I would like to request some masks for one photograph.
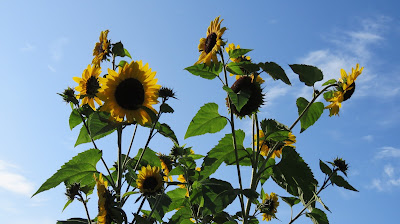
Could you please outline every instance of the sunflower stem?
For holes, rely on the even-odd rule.
[[[241,206],[243,221],[245,223],[247,223],[247,217],[245,211],[243,196],[242,191],[243,193],[243,188],[242,184],[240,167],[239,163],[238,154],[235,131],[234,121],[234,117],[232,109],[232,102],[228,94],[228,102],[231,120],[230,118],[230,122],[231,126],[233,143],[235,154],[236,164],[238,179],[239,185],[241,192],[241,194],[239,194],[239,198]],[[221,61],[222,59],[224,73],[225,81],[225,86],[229,87],[228,84],[226,65],[224,61],[224,59],[222,51],[220,50],[219,52],[221,56]]]
[[[118,203],[121,203],[121,200],[122,176],[123,171],[122,162],[122,126],[118,126],[117,128],[118,142],[118,171],[117,182],[118,180],[116,192],[117,200]],[[120,204],[121,208],[123,206]]]
[[[87,206],[86,202],[83,198],[82,194],[79,193],[78,195],[80,199],[80,200],[83,204],[85,209],[88,220],[88,224],[91,224],[92,223],[91,220]]]
[[[86,122],[83,116],[79,110],[77,110],[82,120],[84,125],[91,140],[91,141],[95,148],[96,149],[102,152],[102,150],[99,150],[94,140],[91,135],[90,131]],[[110,182],[113,188],[115,188],[115,182],[108,167],[103,158],[103,154],[101,157],[101,160],[108,173],[111,180]],[[108,179],[107,177],[104,178]]]
[[[157,198],[155,203],[148,217],[147,216],[147,221],[149,221],[151,219],[152,215],[157,207],[159,203],[160,202],[162,197],[163,197],[164,191],[163,191],[161,195],[157,195]]]
[[[123,165],[122,164],[123,169],[125,169],[127,161],[128,161],[129,156],[133,143],[136,133],[138,125],[137,123],[135,126],[134,132],[130,143],[130,145],[128,151],[124,159],[124,162],[122,163]]]

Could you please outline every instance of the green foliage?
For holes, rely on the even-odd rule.
[[[186,224],[188,224],[192,223],[190,220],[190,219],[192,216],[192,212],[190,208],[191,207],[182,207],[176,212],[175,213],[170,219],[168,223],[169,224],[184,224],[185,221],[191,222]]]
[[[320,117],[323,113],[324,107],[323,103],[319,102],[314,102],[309,108],[300,119],[301,125],[301,132],[305,131],[308,127],[312,126]],[[296,102],[296,103],[298,110],[299,115],[302,114],[305,109],[309,103],[305,98],[299,97]]]
[[[87,224],[88,222],[88,220],[87,219],[77,218],[71,218],[65,221],[57,221],[57,223],[55,224]]]
[[[291,207],[292,207],[300,202],[300,199],[296,197],[286,197],[280,196],[281,199],[285,202]]]
[[[317,208],[313,208],[311,212],[307,213],[306,212],[306,216],[310,218],[314,224],[329,224],[329,222],[325,213],[321,210]]]
[[[338,185],[336,186],[342,187],[346,189],[358,192],[358,190],[356,189],[347,182],[342,176],[336,175],[332,175],[331,179],[330,179],[333,185]]]
[[[170,107],[167,103],[162,103],[164,104],[161,104],[160,108],[160,112],[167,113],[173,113],[174,111],[174,109]]]
[[[324,86],[336,83],[337,82],[336,79],[331,79],[322,84],[322,86]]]
[[[155,151],[154,151],[149,148],[147,148],[144,153],[143,156],[142,161],[141,159],[140,164],[138,170],[140,170],[142,166],[148,166],[146,165],[156,166],[160,168],[161,168],[161,162]],[[143,150],[141,147],[138,151],[137,155],[135,156],[133,161],[131,163],[133,168],[135,166]]]
[[[260,69],[259,66],[259,65],[252,63],[249,61],[242,61],[240,62],[232,62],[227,65],[226,69],[231,73],[237,75],[246,75],[256,72]]]
[[[227,122],[226,118],[222,117],[218,112],[218,105],[214,103],[208,103],[204,105],[203,105],[192,120],[188,127],[187,131],[184,138],[200,135],[208,133],[214,133],[218,132],[224,128],[226,126]]]
[[[121,60],[118,65],[120,67],[124,67],[125,65],[126,63],[127,65],[127,61],[123,60]]]
[[[158,221],[162,223],[162,219],[164,216],[169,210],[168,210],[170,205],[172,202],[171,198],[166,194],[161,194],[154,197],[148,197],[147,199],[151,207],[153,211],[154,209],[154,214],[153,214]],[[158,200],[158,204],[157,202]]]
[[[80,183],[81,186],[91,185],[95,181],[93,177],[93,173],[97,173],[96,164],[100,159],[102,155],[101,151],[96,149],[90,149],[80,153],[74,157],[62,166],[58,171],[42,184],[38,190],[32,195],[32,197],[37,194],[55,187],[64,182],[68,184],[76,183]]]
[[[69,120],[69,125],[71,130],[75,127],[81,123],[82,123],[82,119],[78,110],[79,109],[73,109],[70,115]]]
[[[232,138],[232,134],[226,134],[218,143],[214,148],[209,151],[203,161],[201,175],[201,179],[205,179],[215,172],[222,163],[225,160],[229,161],[232,157],[232,152],[234,152],[234,148]],[[237,146],[238,149],[244,149],[243,144],[245,133],[241,130],[237,130],[235,133],[236,136]]]
[[[327,175],[329,176],[333,172],[330,167],[321,160],[320,161],[319,163],[321,171]]]
[[[327,101],[332,98],[333,98],[335,90],[334,92],[333,90],[331,91],[325,92],[323,95],[324,99]]]
[[[305,83],[308,86],[313,86],[315,82],[320,81],[323,79],[323,74],[321,70],[314,66],[307,65],[301,64],[291,64],[293,65],[289,65],[293,71],[295,73],[299,75],[300,81]]]
[[[289,131],[289,128],[285,125],[275,120],[271,119],[265,119],[261,121],[261,125],[260,125],[262,130],[263,130],[265,137],[267,137],[273,133],[281,131]]]
[[[150,122],[148,123],[152,124],[157,121],[157,116],[155,112],[151,109],[147,107],[142,105],[141,108],[142,109],[146,111],[146,112],[150,117]]]
[[[282,159],[277,165],[273,167],[273,173],[272,177],[275,182],[289,193],[294,196],[298,196],[302,196],[305,203],[310,201],[314,195],[315,186],[319,183],[314,178],[312,171],[300,156],[293,148],[289,147],[284,147],[282,151]],[[301,191],[301,195],[300,195],[299,188]]]
[[[125,56],[129,57],[131,59],[133,58],[131,56],[127,49],[124,48],[124,50]]]
[[[264,71],[268,74],[275,80],[282,80],[285,84],[290,85],[291,85],[290,81],[285,72],[279,65],[274,62],[266,62],[264,63],[259,63],[259,65],[263,71]]]
[[[211,80],[217,77],[222,71],[223,67],[222,63],[216,62],[212,62],[209,67],[205,64],[199,64],[195,65],[185,68],[185,70],[189,71],[191,74],[202,77],[203,78]]]
[[[234,49],[229,51],[228,53],[230,58],[238,58],[242,56],[251,51],[253,50],[251,49],[244,49],[240,48],[238,49]]]
[[[273,167],[275,164],[275,159],[273,158],[269,158],[266,164],[265,163],[265,167],[261,167],[262,161],[263,160],[264,160],[262,156],[260,159],[261,161],[259,162],[260,164],[258,176],[260,177],[260,182],[262,186],[272,175],[273,173]]]
[[[235,93],[232,89],[227,86],[223,86],[223,89],[228,93],[229,97],[236,108],[239,111],[239,113],[243,106],[245,106],[248,101],[250,97],[250,94],[247,92],[242,90],[237,93]]]
[[[185,197],[187,190],[186,188],[177,188],[166,193],[171,200],[171,202],[168,209],[168,212],[183,207],[188,206],[189,202],[188,201],[188,198]]]
[[[115,56],[125,57],[126,56],[132,59],[130,54],[129,53],[125,48],[124,50],[124,47],[122,43],[123,42],[118,42],[114,44],[113,43],[112,52],[114,55],[115,53]]]
[[[170,126],[164,123],[160,124],[158,121],[155,127],[155,128],[159,133],[165,137],[170,138],[173,142],[174,144],[179,145],[177,138],[174,132],[170,127]]]

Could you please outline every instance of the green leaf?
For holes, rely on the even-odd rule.
[[[314,102],[308,109],[301,118],[300,120],[301,124],[301,132],[305,131],[308,127],[312,126],[320,117],[323,113],[324,107],[323,103],[319,102]],[[299,115],[303,112],[309,103],[305,98],[301,97],[299,97],[296,102],[296,103],[298,110]]]
[[[315,186],[319,183],[315,180],[312,172],[308,165],[304,161],[300,156],[293,148],[289,147],[284,147],[282,151],[282,159],[278,164],[273,167],[273,175],[272,177],[275,182],[289,193],[294,196],[299,196],[299,192],[298,188],[300,188],[303,193],[303,198],[305,203],[309,202],[314,195]]]
[[[295,197],[286,197],[280,196],[281,199],[285,202],[291,207],[292,207],[300,202],[300,199],[299,199]]]
[[[95,149],[90,149],[80,153],[74,157],[66,163],[51,177],[43,183],[40,187],[32,196],[32,197],[41,192],[48,190],[57,186],[62,182],[71,183],[79,183],[83,186],[91,184],[95,181],[93,177],[93,173],[97,173],[96,164],[100,159],[102,155],[102,151]]]
[[[88,222],[88,220],[87,219],[77,218],[71,218],[65,221],[60,221],[58,220],[56,224],[87,224]]]
[[[69,120],[69,125],[71,130],[75,127],[81,123],[82,123],[82,119],[80,115],[78,110],[77,109],[73,109],[70,115]]]
[[[322,161],[320,159],[320,163],[319,163],[321,171],[327,175],[329,175],[327,176],[331,175],[332,171],[330,167]]]
[[[277,142],[282,141],[284,141],[288,139],[289,131],[284,130],[282,131],[276,131],[270,134],[266,137],[266,140],[269,140]]]
[[[310,218],[314,224],[329,224],[329,222],[325,213],[321,210],[317,208],[313,208],[311,213],[306,213],[306,216]]]
[[[239,48],[239,49],[230,50],[228,53],[230,58],[234,58],[235,59],[240,57],[253,50],[251,49],[243,49]]]
[[[218,143],[214,148],[209,151],[204,159],[202,166],[201,177],[200,179],[204,179],[208,177],[216,171],[223,161],[229,159],[227,158],[232,158],[232,152],[234,152],[234,148],[232,138],[232,134],[226,134]],[[237,145],[237,149],[243,149],[243,142],[245,137],[245,133],[241,130],[237,130],[235,133]]]
[[[300,81],[305,83],[308,86],[313,86],[315,82],[320,81],[323,79],[323,74],[321,70],[314,66],[307,65],[301,64],[291,64],[293,65],[289,65],[293,71],[295,73],[299,75]]]
[[[324,86],[336,83],[337,81],[335,79],[331,79],[327,81],[323,84],[321,85]]]
[[[285,125],[275,120],[271,119],[265,119],[261,121],[261,128],[265,134],[265,136],[269,136],[271,134],[275,132],[284,131],[289,131],[289,128]]]
[[[209,65],[208,67],[206,64],[199,64],[195,65],[185,68],[185,70],[189,71],[191,74],[202,77],[203,78],[211,80],[217,77],[222,71],[223,67],[222,63],[216,62],[218,63],[214,62]]]
[[[147,199],[150,205],[150,206],[154,211],[153,215],[158,221],[162,223],[162,219],[167,212],[169,207],[172,202],[171,198],[166,194],[162,194],[157,196],[157,197],[161,197],[158,202],[157,206],[155,206],[156,204],[157,198],[152,197],[148,197]]]
[[[250,148],[245,149],[243,148],[238,148],[238,157],[239,165],[244,166],[251,166],[252,164],[250,158],[252,154],[252,149]],[[227,165],[236,165],[236,157],[235,152],[233,149],[231,152],[224,156],[224,163]]]
[[[123,198],[124,198],[131,195],[141,193],[137,191],[130,191],[125,193],[124,193],[122,197]]]
[[[171,139],[175,144],[179,145],[177,138],[175,134],[171,128],[170,127],[170,126],[164,123],[160,124],[159,121],[155,127],[156,131],[157,129],[159,133],[164,136]]]
[[[69,199],[65,205],[64,206],[62,210],[63,211],[74,201]]]
[[[126,63],[127,65],[127,61],[123,60],[121,60],[118,65],[120,67],[124,67],[125,65]]]
[[[114,44],[113,43],[112,51],[113,55],[114,53],[116,57],[117,56],[124,57],[125,55],[124,47],[123,46],[122,42],[118,42]]]
[[[172,211],[181,207],[189,204],[189,202],[185,195],[186,195],[187,191],[187,189],[185,188],[177,188],[166,193],[171,199],[171,204],[170,204],[167,212]]]
[[[183,207],[178,210],[169,220],[168,224],[180,224],[184,223],[185,219],[186,220],[190,222],[191,222],[190,219],[192,216],[192,212],[189,206],[187,207]]]
[[[131,59],[133,58],[131,56],[127,49],[124,48],[124,50],[125,56],[129,57]]]
[[[329,101],[329,99],[333,98],[334,94],[335,91],[331,90],[332,91],[325,92],[323,95],[324,99],[327,101]]]
[[[338,185],[336,186],[342,187],[346,189],[358,192],[358,190],[356,189],[347,182],[342,176],[336,175],[332,175],[331,179],[330,179],[332,183],[333,184]]]
[[[282,80],[285,84],[290,85],[291,85],[290,81],[285,72],[279,65],[274,62],[266,62],[264,63],[259,63],[259,65],[263,71],[264,71],[270,75],[274,80],[278,80],[278,79]]]
[[[266,169],[259,175],[260,177],[260,182],[262,186],[267,180],[268,180],[271,175],[272,177],[273,171],[273,167],[275,164],[275,159],[273,158],[269,158],[264,168],[260,167],[259,168],[259,172],[261,172],[261,168],[262,169]],[[258,166],[261,166],[261,162],[260,160],[260,165]],[[262,160],[262,158],[259,159]]]
[[[154,151],[149,148],[147,148],[140,162],[140,166],[139,166],[138,170],[140,170],[142,166],[148,166],[146,165],[156,166],[160,168],[161,168],[161,162],[155,151]],[[143,150],[144,149],[140,148],[137,154],[134,158],[134,163],[136,163],[138,160]],[[133,164],[135,165],[137,164]]]
[[[227,68],[227,71],[236,75],[245,75],[250,74],[259,70],[259,65],[251,63],[252,62],[247,61],[244,61],[240,62],[236,62],[238,63],[233,62],[229,63],[226,68]]]
[[[319,197],[315,192],[314,196],[315,200],[319,202],[324,208],[325,209],[330,212],[331,212],[328,207],[324,204],[321,198],[322,197]]]
[[[252,201],[256,200],[259,196],[259,195],[255,190],[251,189],[243,189],[242,194],[244,195]],[[238,190],[239,190],[240,193],[240,189],[235,189]]]
[[[104,122],[105,117],[104,116],[106,115],[100,115],[102,112],[101,113],[96,111],[89,116],[88,122],[88,126],[91,131],[93,140],[96,140],[106,136],[114,132],[116,128],[112,125]],[[91,142],[91,140],[90,135],[89,135],[85,126],[82,126],[79,135],[75,144],[75,147],[81,144]]]
[[[224,128],[226,126],[227,122],[226,118],[222,117],[218,112],[218,105],[214,103],[208,103],[204,105],[203,105],[192,120],[188,127],[187,131],[184,138],[200,135],[208,133],[214,133],[218,132]]]
[[[174,112],[173,108],[172,108],[166,103],[162,103],[164,104],[161,104],[160,108],[160,112],[167,113],[172,113]]]
[[[223,89],[228,93],[229,97],[236,108],[240,113],[240,111],[244,105],[245,106],[248,101],[250,97],[250,95],[248,92],[244,91],[240,91],[237,93],[235,93],[232,89],[227,86],[223,86]]]

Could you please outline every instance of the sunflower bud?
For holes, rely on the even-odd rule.
[[[65,195],[67,196],[70,201],[71,199],[71,201],[75,199],[75,196],[79,196],[81,194],[80,191],[81,191],[80,187],[80,183],[75,183],[67,187]]]
[[[344,160],[341,158],[336,158],[333,163],[334,168],[335,167],[342,172],[347,176],[348,164],[346,164],[345,160]]]
[[[160,87],[159,94],[158,93],[159,97],[160,97],[166,100],[171,97],[171,98],[175,98],[176,100],[175,94],[172,89],[164,87],[162,87],[161,89]]]
[[[73,89],[69,87],[66,89],[65,89],[63,93],[56,93],[61,96],[65,102],[69,103],[72,102],[74,104],[78,104],[78,101],[76,97],[74,89]]]

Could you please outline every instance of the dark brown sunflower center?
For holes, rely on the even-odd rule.
[[[149,177],[148,177],[144,180],[143,185],[143,189],[150,190],[152,191],[157,187],[158,183],[157,179],[155,177],[151,176]]]
[[[343,101],[345,101],[349,99],[350,99],[350,98],[353,94],[355,90],[356,86],[355,87],[355,82],[354,82],[347,88],[352,88],[349,90],[345,91],[343,98]]]
[[[208,35],[205,42],[204,51],[208,54],[213,48],[216,44],[217,40],[217,35],[216,33],[212,33]]]
[[[123,80],[116,88],[115,94],[115,98],[119,106],[120,106],[125,109],[130,110],[135,110],[139,109],[142,105],[144,101],[145,91],[144,93],[144,88],[141,82],[136,79],[132,78],[130,78]]]
[[[92,76],[87,80],[86,85],[86,95],[91,98],[94,98],[98,92],[98,90],[100,87],[99,81],[97,77],[93,76]]]

